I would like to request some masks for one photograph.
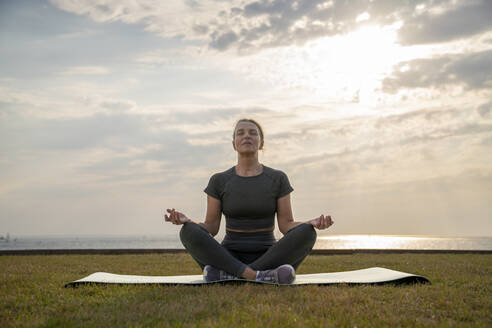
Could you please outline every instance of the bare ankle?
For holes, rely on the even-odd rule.
[[[249,267],[246,267],[246,268],[242,274],[241,276],[246,279],[249,280],[256,280],[256,278],[257,272]]]

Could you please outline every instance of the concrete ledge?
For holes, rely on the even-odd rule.
[[[26,250],[0,250],[0,255],[68,255],[73,254],[88,255],[94,254],[105,255],[134,254],[153,254],[186,253],[186,249],[30,249]],[[313,255],[340,255],[363,254],[406,254],[410,253],[419,254],[492,254],[492,250],[438,250],[426,249],[422,250],[418,249],[315,249],[310,253]]]

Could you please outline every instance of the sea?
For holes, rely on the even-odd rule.
[[[137,235],[133,236],[127,235],[48,235],[42,236],[28,235],[8,235],[0,237],[0,250],[35,250],[58,249],[184,249],[177,235]],[[360,234],[358,235],[319,235],[315,245],[313,249],[401,249],[424,250],[481,250],[492,251],[492,237],[470,237],[448,236],[424,236],[394,235]],[[216,240],[221,241],[220,236]]]

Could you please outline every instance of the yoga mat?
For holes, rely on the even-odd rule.
[[[379,267],[374,267],[365,269],[350,271],[326,273],[306,274],[297,274],[293,285],[306,285],[310,284],[321,285],[337,284],[341,283],[352,284],[375,284],[392,283],[396,284],[407,283],[429,283],[430,281],[425,277],[408,273],[397,271]],[[177,285],[200,285],[216,283],[252,283],[273,284],[268,282],[260,282],[242,279],[238,280],[224,280],[208,283],[204,280],[202,275],[161,276],[148,276],[126,275],[115,274],[103,272],[96,272],[84,278],[65,284],[65,287],[74,287],[81,284],[150,284]]]

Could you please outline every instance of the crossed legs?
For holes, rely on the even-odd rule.
[[[204,227],[192,222],[187,222],[182,227],[180,233],[180,238],[184,246],[199,265],[203,269],[205,265],[210,265],[216,268],[230,273],[238,277],[243,277],[249,279],[256,273],[255,270],[263,270],[272,269],[284,264],[290,264],[296,269],[307,256],[310,252],[316,240],[316,232],[311,224],[301,224],[291,229],[276,243],[267,250],[264,254],[248,265],[235,258],[226,248],[215,240]]]

